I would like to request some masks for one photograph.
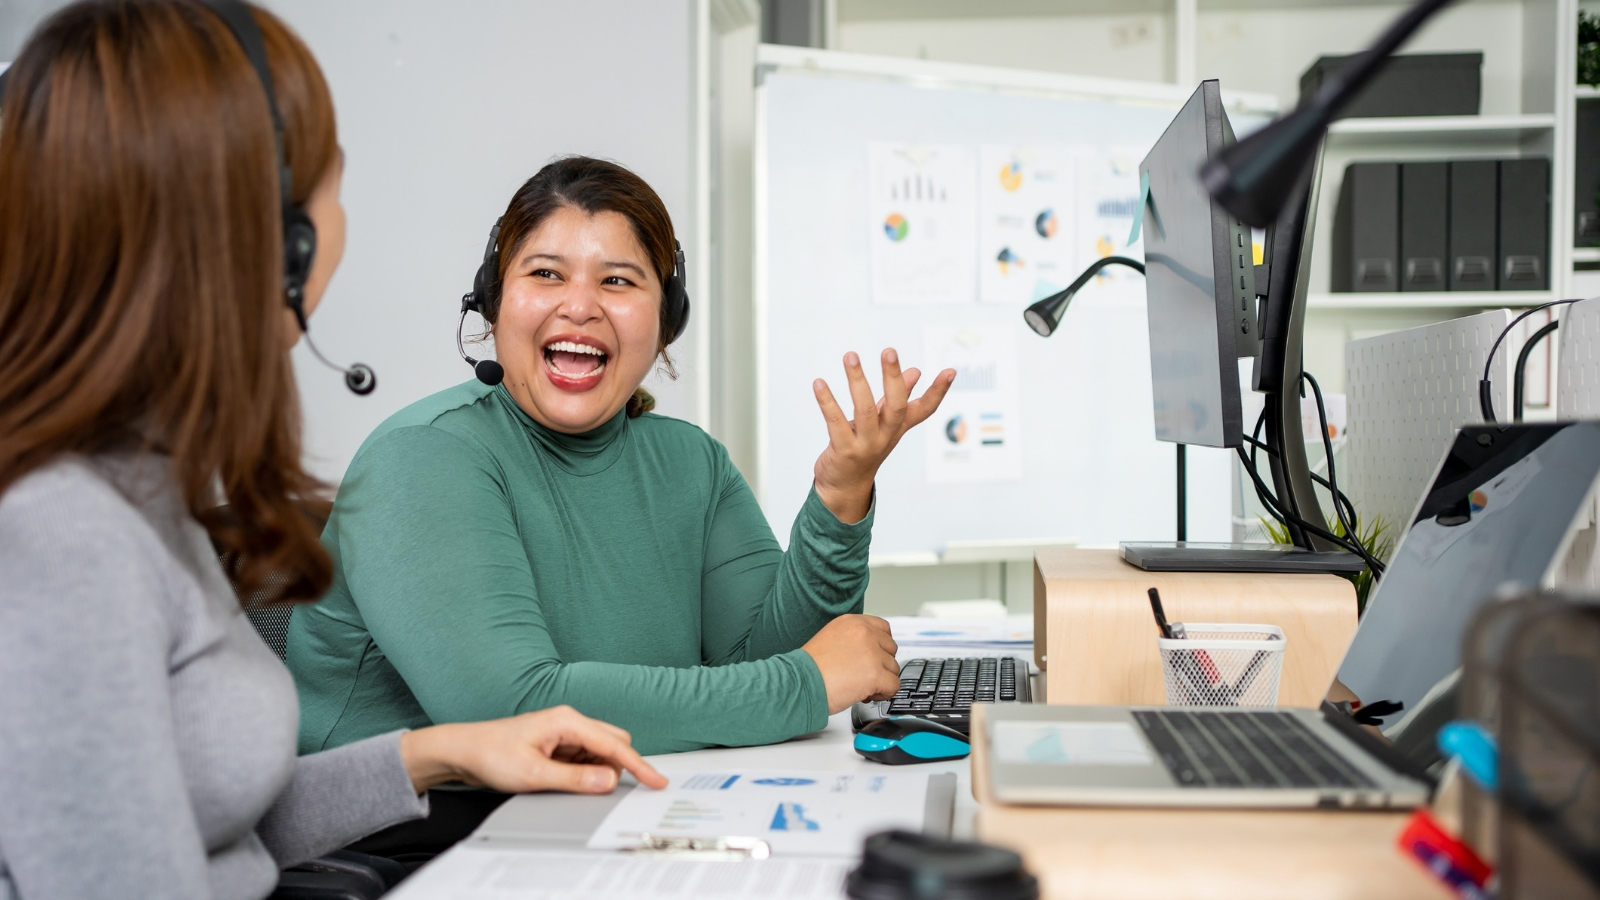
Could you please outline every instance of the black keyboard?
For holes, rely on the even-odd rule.
[[[1142,710],[1132,713],[1170,773],[1181,787],[1204,788],[1371,788],[1377,786],[1290,714],[1273,711],[1218,712],[1179,710]]]
[[[1027,663],[1012,657],[913,659],[903,664],[900,674],[900,689],[891,700],[857,704],[851,715],[856,731],[868,722],[887,716],[914,716],[936,721],[966,734],[970,728],[970,710],[974,702],[991,703],[1031,702]]]

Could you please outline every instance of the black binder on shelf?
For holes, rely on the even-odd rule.
[[[1497,287],[1496,271],[1498,228],[1498,163],[1493,160],[1452,161],[1449,165],[1449,289],[1453,291],[1491,291]]]
[[[1550,161],[1544,157],[1502,160],[1499,165],[1499,260],[1497,268],[1497,282],[1499,290],[1542,291],[1549,287],[1549,209]]]
[[[1355,163],[1346,167],[1335,217],[1333,241],[1332,289],[1337,292],[1393,292],[1399,290],[1399,163]]]
[[[1443,291],[1448,288],[1446,263],[1448,255],[1449,172],[1447,162],[1416,162],[1400,164],[1400,213],[1399,217],[1400,287],[1401,291]]]
[[[1574,246],[1600,246],[1600,99],[1584,99],[1576,102],[1575,137],[1576,151],[1574,159],[1575,221]]]

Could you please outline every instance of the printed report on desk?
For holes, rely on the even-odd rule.
[[[641,833],[659,837],[752,837],[767,841],[774,855],[855,856],[867,834],[893,828],[921,832],[926,812],[928,781],[927,773],[854,773],[789,771],[663,772],[672,782],[665,790],[635,789],[616,804],[586,845],[591,849],[623,849],[637,847]]]

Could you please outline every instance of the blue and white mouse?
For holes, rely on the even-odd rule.
[[[966,736],[947,726],[925,719],[908,716],[897,716],[876,720],[864,726],[854,737],[854,750],[866,759],[892,765],[898,765],[962,759],[970,754],[970,745]]]

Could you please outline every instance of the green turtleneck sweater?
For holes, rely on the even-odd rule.
[[[297,683],[301,705],[300,752],[313,753],[400,728],[496,718],[562,704],[625,728],[642,753],[773,742],[822,728],[828,713],[823,680],[803,644],[833,617],[862,610],[872,516],[851,526],[840,522],[812,492],[793,526],[788,552],[781,551],[749,488],[719,443],[689,423],[649,414],[631,420],[622,412],[592,432],[569,436],[544,428],[525,414],[505,391],[473,381],[425,399],[392,416],[365,441],[343,479],[323,540],[335,564],[332,588],[320,603],[295,609],[289,631],[287,660]]]

